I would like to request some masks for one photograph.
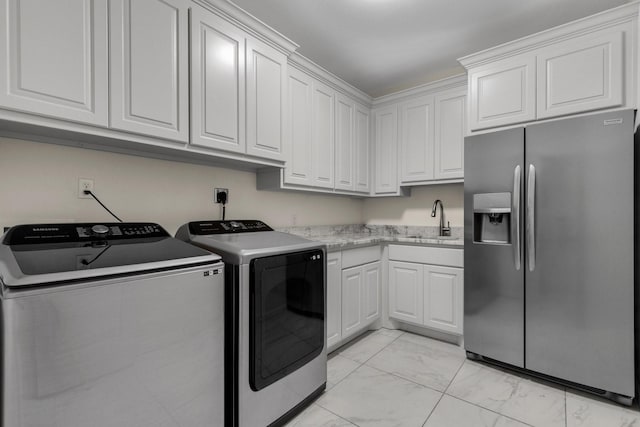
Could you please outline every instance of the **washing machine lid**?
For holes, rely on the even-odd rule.
[[[236,220],[232,221],[196,221],[185,224],[179,228],[176,237],[221,255],[225,262],[236,265],[249,263],[251,259],[280,254],[315,249],[327,249],[325,244],[294,235],[276,231],[261,221],[253,220]]]
[[[4,236],[0,245],[0,276],[5,286],[14,287],[56,284],[63,282],[75,282],[92,278],[131,274],[157,270],[169,270],[190,266],[219,262],[221,257],[173,238],[159,225],[151,223],[73,223],[71,224],[31,224],[12,227]]]

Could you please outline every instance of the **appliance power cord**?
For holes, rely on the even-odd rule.
[[[93,197],[104,209],[116,219],[120,222],[124,222],[108,208],[98,199],[92,191],[88,190],[84,190],[84,194],[87,194]]]

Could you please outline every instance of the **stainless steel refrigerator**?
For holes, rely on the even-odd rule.
[[[634,393],[634,111],[628,110],[561,120],[468,137],[465,141],[465,224],[464,343],[469,356],[493,360],[585,387],[628,405]]]

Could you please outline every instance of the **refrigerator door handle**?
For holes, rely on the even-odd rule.
[[[534,271],[536,259],[535,254],[535,191],[536,179],[535,174],[536,174],[534,165],[530,163],[529,170],[527,188],[527,201],[526,214],[527,220],[526,224],[527,240],[527,250],[529,271]]]
[[[521,198],[520,194],[521,184],[521,166],[517,165],[514,170],[512,201],[512,214],[511,227],[513,246],[514,263],[516,271],[521,269],[521,246],[520,213],[520,202]]]

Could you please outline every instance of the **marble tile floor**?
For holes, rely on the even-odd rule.
[[[310,406],[288,423],[286,427],[414,427],[520,427],[524,426],[549,427],[640,427],[640,410],[636,407],[626,408],[604,400],[556,385],[466,359],[463,349],[457,346],[406,332],[382,329],[367,334],[353,343],[336,351],[329,356],[327,390]]]

